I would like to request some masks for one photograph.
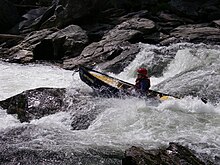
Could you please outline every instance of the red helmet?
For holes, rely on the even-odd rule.
[[[145,68],[139,68],[137,71],[139,74],[144,75],[146,76],[148,72],[147,71]]]

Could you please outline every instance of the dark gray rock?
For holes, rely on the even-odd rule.
[[[20,43],[18,45],[11,47],[13,48],[7,49],[4,53],[4,55],[7,61],[9,62],[26,63],[33,62],[33,51],[37,44],[38,45],[44,38],[58,30],[54,29],[44,29],[44,30],[33,32],[26,36],[24,40]]]
[[[0,101],[0,106],[5,109],[6,109],[8,114],[17,114],[18,119],[22,122],[28,122],[33,119],[38,119],[44,116],[45,116],[56,113],[57,112],[62,111],[62,107],[64,106],[65,89],[41,88],[37,88],[39,89],[29,90],[2,101]]]
[[[88,38],[85,31],[83,30],[78,26],[74,25],[71,25],[61,30],[55,29],[46,29],[39,31],[34,32],[28,35],[20,44],[8,49],[4,52],[4,56],[6,56],[7,61],[12,62],[25,63],[32,62],[35,60],[62,60],[62,58],[66,57],[71,57],[78,56],[81,52],[84,47],[87,43],[88,42]]]
[[[134,146],[130,148],[125,151],[125,157],[122,161],[122,165],[156,165],[160,164],[171,165],[169,164],[176,165],[188,165],[186,164],[195,165],[205,165],[205,162],[196,157],[194,153],[189,149],[188,148],[183,146],[176,143],[170,143],[169,147],[165,149],[149,150],[144,150],[143,148]],[[213,164],[210,160],[207,164]]]
[[[79,55],[87,43],[88,42],[88,38],[85,31],[78,26],[76,25],[71,25],[67,27],[49,35],[42,40],[35,48],[33,51],[34,53],[34,59],[39,60],[60,60],[65,57],[66,58],[75,57]]]
[[[219,8],[220,6],[220,2],[216,0],[204,1],[197,1],[179,0],[172,0],[168,3],[170,4],[170,8],[175,12],[180,15],[184,15],[186,17],[191,18],[197,22],[202,21],[211,21],[211,20],[219,18],[220,14]]]
[[[89,93],[83,93],[77,90],[71,93],[67,89],[61,88],[38,88],[36,89],[28,90],[21,93],[5,100],[0,101],[0,106],[7,111],[8,114],[16,114],[18,119],[22,122],[29,122],[34,119],[39,119],[45,116],[51,115],[61,111],[66,111],[70,112],[72,121],[71,125],[73,130],[78,130],[87,129],[93,120],[95,120],[98,114],[102,111],[104,107],[100,103],[96,102],[98,97],[94,97]]]
[[[219,29],[220,27],[220,20],[214,20],[213,22],[214,26],[218,27]]]
[[[117,57],[120,56],[123,51],[126,50],[123,56],[125,56],[126,53],[128,57],[131,56],[135,56],[134,52],[138,53],[136,48],[136,50],[132,52],[131,49],[132,44],[131,43],[136,41],[140,39],[137,38],[142,38],[142,34],[145,33],[149,33],[155,30],[155,25],[153,21],[146,19],[132,18],[122,23],[111,30],[105,35],[103,37],[101,41],[97,42],[95,42],[89,45],[82,51],[81,55],[75,58],[65,60],[63,64],[65,64],[62,66],[66,69],[71,69],[75,68],[80,64],[93,65],[91,64],[98,63],[108,62],[111,61]],[[122,58],[125,59],[125,57]]]
[[[119,44],[118,51],[119,53],[121,50],[121,53],[114,58],[112,60],[98,64],[99,68],[103,70],[117,74],[118,74],[123,71],[124,68],[129,65],[132,60],[136,57],[136,55],[140,50],[139,46],[136,44],[134,44],[130,45],[130,44],[125,42],[121,48]],[[126,44],[128,44],[127,48],[126,45]],[[116,50],[115,55],[117,52]],[[112,56],[114,57],[114,55]],[[123,50],[122,48],[123,47]]]
[[[19,23],[19,28],[20,32],[27,32],[28,30],[30,31],[32,30],[27,28],[31,28],[32,25],[37,19],[38,18],[44,14],[46,12],[47,8],[45,7],[39,7],[41,8],[33,9],[24,14],[22,17],[24,19],[23,21]]]
[[[170,36],[169,38],[162,41],[161,40],[161,44],[167,43],[169,39],[172,43],[182,42],[186,42],[196,43],[219,44],[220,42],[220,29],[218,28],[208,26],[210,25],[204,24],[191,24],[189,25],[183,25],[176,28],[171,31]]]

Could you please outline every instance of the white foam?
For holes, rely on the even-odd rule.
[[[58,113],[43,117],[39,119],[32,120],[30,123],[31,124],[37,125],[42,127],[53,129],[61,129],[70,130],[71,128],[71,122],[70,117],[71,117],[69,113],[67,112],[58,112]]]
[[[179,99],[166,100],[161,103],[158,107],[159,110],[166,110],[181,111],[187,113],[199,113],[216,114],[214,113],[220,114],[220,110],[219,105],[212,105],[211,103],[207,103],[205,104],[200,98],[186,97],[185,98]]]
[[[72,81],[72,71],[63,70],[63,69],[56,67],[52,66],[38,65],[25,65],[2,63],[1,61],[0,66],[0,100],[2,100],[27,90],[39,87],[68,87]]]
[[[11,115],[6,113],[6,110],[2,110],[0,107],[0,130],[8,128],[16,127],[20,125],[22,125],[19,120],[18,120],[16,115]]]

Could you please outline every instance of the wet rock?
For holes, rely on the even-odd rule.
[[[166,11],[161,11],[160,13],[159,11],[157,18],[159,20],[155,20],[153,21],[157,22],[158,28],[159,31],[169,36],[170,32],[175,28],[183,24],[192,24],[195,22],[192,19],[188,18],[181,17],[177,15],[174,13],[173,13]]]
[[[6,109],[8,114],[17,114],[18,119],[22,122],[28,122],[33,119],[38,119],[44,116],[50,115],[63,110],[62,108],[64,105],[65,89],[42,88],[38,88],[38,89],[29,90],[2,101],[0,101],[0,106],[4,109]]]
[[[4,54],[6,57],[6,61],[11,62],[23,63],[24,62],[33,62],[33,51],[37,44],[38,45],[44,38],[58,30],[54,29],[49,29],[51,30],[46,29],[44,30],[38,31],[30,33],[29,35],[25,37],[25,38],[22,42],[15,46],[11,48],[6,50],[4,53]],[[29,60],[29,61],[25,58],[27,57]]]
[[[70,56],[71,57],[79,55],[86,44],[87,44],[88,40],[87,36],[84,30],[82,30],[79,26],[73,25],[71,25],[61,30],[55,29],[46,29],[39,31],[34,32],[32,33],[23,40],[20,44],[13,47],[9,49],[4,52],[5,56],[7,55],[7,61],[10,62],[27,63],[32,62],[36,60],[62,60],[62,58]]]
[[[39,119],[42,117],[50,115],[62,111],[66,111],[70,112],[72,121],[71,125],[73,130],[78,130],[87,129],[90,125],[92,121],[96,119],[97,115],[101,112],[104,106],[96,101],[99,97],[95,97],[90,93],[83,93],[80,91],[76,90],[70,92],[66,89],[62,88],[38,88],[34,89],[25,91],[20,94],[16,95],[5,100],[0,101],[0,106],[7,111],[8,114],[16,114],[18,119],[22,122],[29,122],[34,119]]]
[[[220,38],[220,29],[218,28],[208,26],[210,25],[204,24],[193,24],[189,25],[183,25],[176,28],[171,31],[170,36],[175,37],[175,39],[171,41],[177,43],[177,42],[181,42],[186,41],[184,42],[199,43],[205,43],[209,44],[210,43],[214,44],[219,44]],[[161,42],[162,43],[167,42],[167,39]]]
[[[87,43],[88,42],[88,38],[85,31],[83,29],[76,25],[71,25],[67,27],[49,35],[45,38],[37,45],[33,51],[34,53],[34,59],[41,60],[60,60],[65,57],[66,58],[74,57],[79,55]]]
[[[142,36],[143,33],[151,33],[155,28],[154,22],[150,20],[146,19],[133,18],[122,23],[111,30],[105,35],[103,37],[101,41],[97,42],[95,42],[89,45],[82,51],[81,55],[75,58],[65,60],[63,64],[65,64],[62,66],[66,69],[71,69],[75,68],[80,64],[93,65],[91,64],[98,63],[107,62],[111,61],[117,57],[121,56],[122,52],[124,52],[123,59],[123,60],[127,59],[125,57],[126,54],[129,60],[131,56],[134,58],[136,53],[138,49],[132,52],[130,48],[134,48],[131,43],[140,40],[140,38],[144,38]],[[122,65],[121,70],[123,67]]]
[[[128,47],[125,46],[128,43],[124,43],[125,45],[124,44],[123,51],[119,54],[121,55],[116,56],[116,57],[109,61],[98,64],[98,66],[99,68],[108,72],[112,72],[113,73],[118,74],[123,71],[124,68],[129,65],[130,62],[134,59],[136,55],[140,50],[139,46],[136,44],[131,44],[133,45],[128,44]],[[119,49],[120,51],[120,46]]]
[[[69,89],[67,92],[67,96],[66,101],[67,103],[64,109],[65,109],[70,112],[71,116],[71,121],[72,121],[71,125],[73,130],[79,130],[86,129],[89,127],[93,120],[95,120],[97,116],[102,110],[104,107],[100,105],[99,105],[98,101],[99,97],[95,97],[94,94],[90,93],[81,92],[81,91],[73,89]]]
[[[155,165],[161,164],[184,165],[188,164],[195,165],[206,165],[203,161],[196,157],[194,153],[189,149],[188,148],[183,146],[176,143],[170,143],[168,148],[164,149],[152,150],[144,150],[143,148],[137,147],[134,146],[125,151],[125,157],[122,161],[122,165]],[[213,163],[209,161],[210,164],[214,164]]]

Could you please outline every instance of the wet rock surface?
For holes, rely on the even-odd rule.
[[[41,118],[41,117],[56,113],[60,111],[63,111],[65,94],[65,89],[42,88],[41,88],[30,90],[29,90],[2,101],[0,101],[0,106],[4,109],[6,109],[8,114],[17,114],[18,119],[22,122],[29,122],[30,120],[37,119]]]
[[[165,164],[180,165],[184,165],[188,164],[193,165],[198,165],[213,164],[212,162],[208,161],[209,162],[204,162],[194,155],[194,153],[189,149],[177,143],[170,143],[168,147],[169,148],[164,149],[154,150],[145,150],[142,148],[133,146],[125,151],[125,157],[122,161],[122,165],[148,165],[146,164],[152,165]]]

